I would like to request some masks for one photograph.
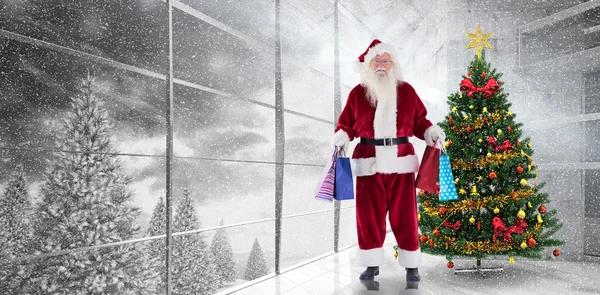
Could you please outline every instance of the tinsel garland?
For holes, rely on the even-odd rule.
[[[456,134],[459,135],[466,132],[469,133],[471,131],[483,128],[484,126],[486,127],[494,125],[495,123],[501,120],[501,115],[497,112],[493,112],[495,113],[490,114],[490,117],[480,117],[476,118],[473,122],[473,128],[471,129],[467,123],[461,123],[461,127],[459,128],[454,125],[452,127]]]
[[[448,212],[457,211],[477,211],[485,207],[487,208],[489,203],[493,203],[496,207],[498,205],[502,207],[507,204],[523,198],[525,198],[535,194],[534,190],[529,189],[527,190],[520,190],[515,192],[514,196],[508,195],[493,196],[480,198],[479,200],[475,201],[471,199],[464,199],[462,200],[444,204],[444,206]],[[439,207],[435,206],[432,201],[427,200],[422,202],[423,209],[426,215],[440,217]]]
[[[451,167],[454,169],[463,169],[470,170],[474,168],[482,168],[487,166],[492,163],[499,165],[506,161],[523,155],[520,151],[518,152],[513,149],[505,152],[488,155],[482,158],[475,162],[470,162],[472,161],[467,162],[462,159],[451,160]]]
[[[509,251],[513,249],[513,244],[516,242],[506,242],[501,239],[499,239],[494,242],[490,241],[486,241],[466,242],[463,246],[461,250],[462,254],[466,254],[470,255],[476,252],[496,253]],[[457,245],[459,242],[458,238],[447,236],[443,236],[445,249],[457,249]],[[532,238],[534,233],[542,228],[542,224],[537,223],[531,231],[526,233],[527,238]]]

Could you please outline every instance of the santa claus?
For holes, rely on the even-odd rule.
[[[358,59],[355,69],[360,71],[361,83],[352,89],[348,97],[345,107],[340,116],[331,143],[340,147],[347,146],[355,138],[360,140],[353,153],[351,162],[353,173],[356,178],[356,209],[358,244],[359,248],[357,258],[359,264],[368,268],[359,276],[362,281],[373,280],[379,273],[379,267],[384,261],[384,251],[383,246],[386,234],[386,214],[389,214],[389,222],[399,248],[398,263],[406,269],[407,284],[421,281],[418,271],[421,255],[419,246],[416,196],[415,191],[415,173],[419,168],[419,160],[409,139],[412,135],[425,141],[427,145],[441,147],[440,144],[445,141],[445,135],[441,128],[431,123],[426,117],[427,111],[419,97],[411,85],[403,80],[399,64],[393,47],[376,39]]]

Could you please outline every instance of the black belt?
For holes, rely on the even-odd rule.
[[[361,137],[360,139],[360,143],[363,144],[381,146],[390,146],[394,145],[405,144],[409,142],[409,141],[408,137],[404,136],[404,137],[393,138],[389,137],[381,138],[377,139]]]

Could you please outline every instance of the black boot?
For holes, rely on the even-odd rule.
[[[421,278],[418,272],[418,268],[406,268],[406,289],[418,289],[418,283],[420,282]]]
[[[360,278],[361,282],[362,281],[374,280],[374,277],[378,275],[379,275],[379,267],[377,266],[373,267],[367,267],[367,269],[361,273]]]

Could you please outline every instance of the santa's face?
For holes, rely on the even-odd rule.
[[[376,55],[370,62],[370,66],[371,70],[375,72],[379,77],[383,77],[387,76],[389,72],[393,65],[392,59],[391,55],[387,53],[384,53],[380,55]]]

